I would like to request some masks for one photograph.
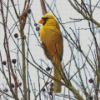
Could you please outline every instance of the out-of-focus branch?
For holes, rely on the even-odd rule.
[[[100,27],[100,23],[99,23],[94,19],[87,16],[82,10],[78,8],[73,4],[71,0],[68,0],[72,7],[79,13],[87,20],[89,20],[95,24],[99,27]]]
[[[14,81],[16,83],[17,80],[15,79],[17,79],[13,71],[12,64],[11,63],[11,59],[10,55],[8,42],[7,35],[7,29],[6,31],[7,27],[6,22],[5,21],[3,9],[2,0],[1,1],[1,13],[3,22],[3,26],[5,35],[4,40],[4,46],[7,58],[8,65],[8,69],[9,73],[10,83],[11,83],[10,70],[11,70]],[[17,100],[18,100],[17,95],[16,94],[18,93],[14,93],[10,85],[10,89],[13,95],[16,99]],[[15,88],[16,88],[16,87],[15,86]]]
[[[27,18],[27,12],[28,14],[27,9],[28,11],[29,7],[30,0],[29,0],[25,0],[23,11],[19,21],[20,21],[20,33],[22,46],[22,55],[23,53],[22,58],[22,62],[23,76],[23,86],[25,99],[27,100],[27,92],[26,79],[26,71],[25,58],[25,45],[23,37],[24,35],[24,29],[26,22]],[[26,14],[26,15],[23,16],[23,14]],[[28,1],[28,5],[27,2],[27,1]]]
[[[29,8],[30,0],[25,0],[24,7],[22,12],[24,12]]]
[[[8,16],[8,12],[9,4],[9,0],[7,2],[7,7],[6,18],[6,24],[7,22]]]
[[[7,96],[14,99],[14,97],[13,97],[5,92],[5,91],[0,90],[0,93],[3,93],[1,95],[5,94]],[[7,100],[8,100],[8,99],[7,98]]]
[[[14,92],[11,87],[9,83],[9,81],[6,75],[4,70],[4,66],[2,64],[2,56],[0,51],[0,55],[1,65],[2,67],[1,72],[3,75],[9,87],[11,92],[12,92],[13,96],[12,98],[14,98],[15,93]],[[7,95],[5,92],[3,93]],[[2,92],[1,89],[0,92]],[[10,96],[9,93],[8,96]]]
[[[45,0],[40,0],[41,3],[42,13],[44,16],[47,12],[46,7],[44,1]]]
[[[19,17],[19,16],[15,7],[14,2],[15,1],[11,0],[13,7],[15,11],[15,13],[17,17],[18,19]]]

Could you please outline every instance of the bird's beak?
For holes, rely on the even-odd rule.
[[[42,24],[44,23],[44,20],[42,19],[37,23]]]

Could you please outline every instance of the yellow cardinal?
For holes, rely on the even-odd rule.
[[[45,55],[46,55],[49,60],[52,60],[54,67],[53,66],[54,72],[54,78],[59,79],[57,80],[61,81],[61,75],[58,73],[62,70],[60,70],[61,66],[61,62],[63,53],[63,43],[62,34],[61,34],[58,22],[56,20],[53,15],[47,14],[45,15],[44,15],[40,21],[37,23],[43,24],[43,25],[40,32],[40,39],[42,42],[42,46],[44,50]],[[59,82],[55,81],[54,82],[54,93],[60,93],[61,91],[61,84]]]

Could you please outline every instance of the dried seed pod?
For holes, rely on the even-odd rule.
[[[93,78],[89,79],[89,83],[93,83],[93,79],[91,79]]]
[[[31,9],[28,9],[27,12],[30,13],[31,11]]]
[[[52,95],[52,92],[50,90],[49,95]]]
[[[18,38],[18,33],[15,33],[14,36],[16,38]]]
[[[25,17],[27,17],[27,13],[25,11],[22,15]]]
[[[36,31],[39,31],[40,29],[40,27],[36,27]]]
[[[26,39],[26,36],[24,35],[23,34],[22,39]]]
[[[23,84],[20,82],[17,84],[20,86]]]
[[[46,71],[50,71],[50,69],[52,68],[48,67],[47,66]]]
[[[12,63],[15,64],[16,63],[16,59],[12,59]]]
[[[45,88],[43,88],[42,91],[45,92]]]
[[[6,61],[2,61],[2,64],[5,65],[6,65]]]
[[[14,88],[14,84],[12,83],[9,85],[13,88]]]

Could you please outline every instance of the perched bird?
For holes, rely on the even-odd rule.
[[[40,21],[37,23],[43,24],[43,25],[40,31],[40,39],[42,43],[41,43],[44,50],[44,52],[47,58],[53,62],[54,78],[59,79],[57,80],[61,81],[61,75],[58,73],[61,71],[61,67],[62,67],[61,63],[63,52],[63,44],[62,33],[60,31],[59,24],[56,19],[55,19],[53,15],[49,14],[45,14],[47,15],[44,15]],[[61,86],[60,82],[54,81],[54,93],[60,93],[61,91]]]

